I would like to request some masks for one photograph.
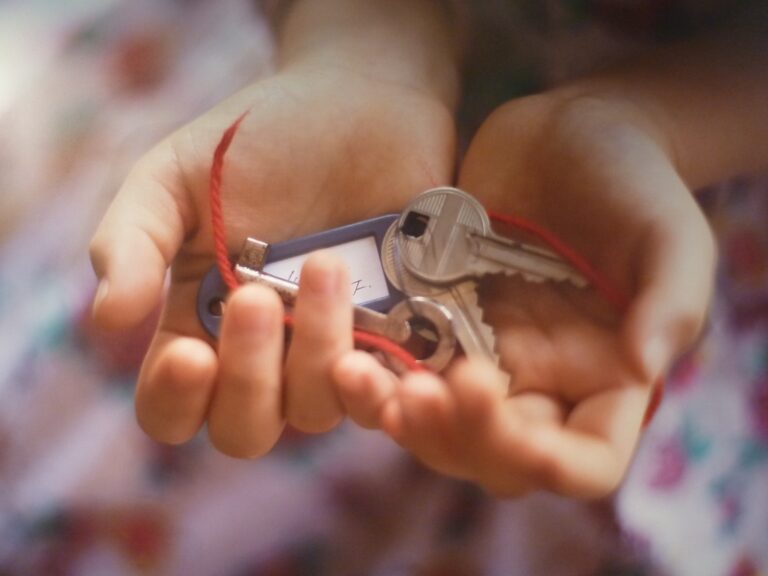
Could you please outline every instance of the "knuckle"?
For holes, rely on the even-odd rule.
[[[296,362],[306,364],[308,358],[314,358],[313,362],[320,363],[326,363],[329,359],[337,357],[339,353],[352,348],[352,338],[351,321],[340,322],[335,308],[327,308],[323,306],[317,306],[309,310],[296,311],[294,315],[294,325],[289,348],[289,363]]]
[[[336,356],[338,352],[346,348],[346,346],[328,323],[314,322],[312,324],[296,322],[293,335],[291,341],[290,352],[294,352],[290,356],[291,360],[297,361],[304,363],[309,355],[319,359]]]

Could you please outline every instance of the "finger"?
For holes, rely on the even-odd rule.
[[[159,301],[167,268],[180,247],[186,234],[193,226],[191,211],[186,205],[183,186],[170,146],[166,143],[159,146],[138,163],[129,175],[102,220],[91,241],[90,252],[93,267],[99,279],[99,285],[93,305],[94,320],[101,326],[107,328],[122,328],[136,324],[149,314]]]
[[[675,357],[691,345],[701,330],[707,312],[713,289],[715,246],[711,230],[694,207],[693,216],[681,217],[665,229],[657,227],[645,243],[639,289],[627,313],[623,329],[623,339],[632,363],[646,382],[655,382],[661,377]]]
[[[334,366],[332,372],[333,378],[336,383],[339,397],[348,415],[358,424],[366,428],[381,428],[383,410],[388,400],[394,396],[397,380],[395,375],[384,367],[371,355],[360,351],[351,351],[341,356]]]
[[[321,251],[309,257],[302,268],[299,286],[299,292],[294,312],[294,327],[286,363],[286,412],[289,423],[303,431],[313,433],[324,432],[334,427],[343,417],[343,409],[333,384],[332,367],[339,357],[353,348],[351,292],[347,269],[338,257],[327,251]]]
[[[177,337],[166,332],[159,332],[147,354],[138,382],[135,397],[135,407],[138,423],[147,434],[158,441],[175,444],[187,441],[200,429],[204,421],[215,382],[217,359],[215,352],[205,343],[197,339]]]
[[[530,491],[534,486],[517,468],[515,460],[498,460],[498,455],[494,450],[496,446],[498,431],[496,427],[500,424],[506,424],[504,406],[507,399],[506,391],[509,385],[509,377],[493,364],[481,358],[471,358],[456,363],[448,373],[446,379],[454,397],[457,408],[457,416],[455,425],[459,434],[465,438],[463,460],[468,476],[498,496],[509,497],[518,497]],[[531,408],[530,401],[526,400],[524,407],[526,414],[530,414]]]
[[[487,477],[492,478],[496,491],[502,492],[505,484],[516,486],[525,477],[531,486],[548,490],[570,497],[589,499],[602,497],[616,489],[626,472],[637,442],[649,391],[646,387],[632,386],[608,391],[592,397],[575,408],[569,416],[565,428],[548,420],[534,420],[523,417],[513,397],[508,401],[505,411],[492,423],[487,461],[500,463]]]
[[[423,462],[437,471],[461,478],[469,477],[466,464],[462,457],[462,447],[457,433],[455,400],[444,381],[433,373],[423,371],[406,374],[398,387],[396,396],[387,402],[382,413],[382,427],[389,436]]]
[[[493,412],[506,397],[509,386],[510,377],[504,373],[494,364],[484,358],[463,358],[455,362],[446,374],[445,380],[449,391],[454,397],[457,413],[462,420],[462,424],[474,430],[486,425]]]
[[[218,450],[233,457],[248,458],[263,455],[271,449],[281,434],[284,424],[281,403],[281,372],[283,353],[282,303],[274,291],[261,286],[250,284],[237,288],[228,301],[221,328],[219,348],[219,371],[217,385],[209,413],[208,428],[211,441]]]
[[[476,358],[456,363],[446,378],[455,402],[454,425],[459,432],[457,444],[466,443],[466,449],[459,454],[467,475],[499,496],[516,497],[537,488],[550,490],[573,497],[590,498],[602,496],[616,488],[627,468],[637,442],[648,391],[645,387],[635,386],[609,390],[585,400],[569,413],[566,419],[561,403],[544,395],[525,394],[504,398],[500,384],[506,377],[492,364]]]

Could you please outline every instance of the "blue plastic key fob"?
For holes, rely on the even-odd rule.
[[[348,265],[352,282],[351,288],[353,303],[385,313],[405,296],[387,279],[381,261],[382,247],[385,235],[390,226],[399,219],[400,214],[389,214],[271,245],[262,271],[298,284],[301,266],[310,253],[319,249],[330,249],[337,253]],[[222,305],[228,290],[216,266],[212,266],[203,279],[198,292],[197,311],[201,324],[212,337],[217,338],[220,326]]]

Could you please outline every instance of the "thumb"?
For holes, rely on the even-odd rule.
[[[191,212],[184,199],[184,188],[170,143],[166,142],[159,145],[140,160],[131,172],[108,209],[91,240],[90,249],[91,262],[100,283],[93,304],[94,321],[103,328],[118,329],[134,325],[146,317],[156,306],[161,298],[166,271],[182,244],[186,234],[190,228]]]
[[[623,327],[624,344],[632,363],[645,382],[655,382],[661,378],[677,356],[691,346],[702,329],[713,291],[715,259],[715,243],[711,232],[703,216],[697,210],[696,217],[667,223],[664,230],[661,226],[650,233],[643,249],[644,254],[639,281],[639,288],[628,310]]]

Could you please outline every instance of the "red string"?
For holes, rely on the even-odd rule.
[[[661,376],[657,382],[656,382],[652,391],[651,396],[642,421],[642,426],[645,427],[651,422],[662,402],[665,390],[665,378]]]
[[[225,227],[222,206],[221,195],[224,157],[241,123],[249,112],[245,112],[228,127],[222,136],[215,150],[210,172],[209,191],[209,197],[213,238],[217,266],[221,276],[228,288],[232,291],[238,286],[238,282],[233,272],[229,258],[225,235]]]
[[[592,267],[590,263],[551,232],[523,219],[511,215],[488,211],[489,217],[493,219],[529,233],[543,242],[551,249],[574,267],[590,282],[606,301],[612,305],[616,311],[621,312],[625,310],[629,303],[628,297],[616,287],[604,276]],[[661,377],[654,385],[643,420],[642,427],[648,426],[657,411],[663,398],[665,383],[664,377]]]
[[[213,238],[216,262],[220,274],[227,287],[232,291],[236,289],[239,283],[234,274],[228,254],[221,197],[224,158],[241,123],[248,114],[248,111],[239,117],[225,131],[215,150],[211,168],[209,186],[209,197]],[[401,362],[409,371],[417,371],[425,369],[408,351],[388,339],[378,335],[354,329],[353,336],[356,343],[383,351]],[[285,314],[284,322],[288,327],[293,327],[293,317],[289,314]]]
[[[605,277],[592,267],[590,263],[551,232],[523,219],[510,215],[489,211],[489,216],[493,219],[529,233],[536,237],[580,272],[611,305],[619,312],[623,311],[628,304],[628,297],[621,292]],[[215,150],[210,175],[209,195],[214,245],[217,265],[222,278],[229,289],[233,290],[239,285],[229,260],[225,234],[225,227],[222,209],[221,194],[224,157],[241,123],[249,112],[245,112],[227,128]],[[383,351],[400,361],[408,370],[415,371],[424,369],[414,356],[397,344],[381,336],[355,329],[353,335],[356,343]],[[644,425],[649,422],[661,401],[663,390],[663,379],[655,386],[644,420]],[[293,326],[293,317],[287,313],[283,319],[287,326]],[[425,169],[434,185],[434,179],[425,164]]]
[[[490,218],[526,232],[532,235],[540,240],[571,265],[589,281],[607,302],[613,306],[616,311],[621,312],[626,309],[628,302],[627,296],[619,290],[604,276],[597,271],[590,263],[551,232],[533,223],[511,215],[488,211]]]

